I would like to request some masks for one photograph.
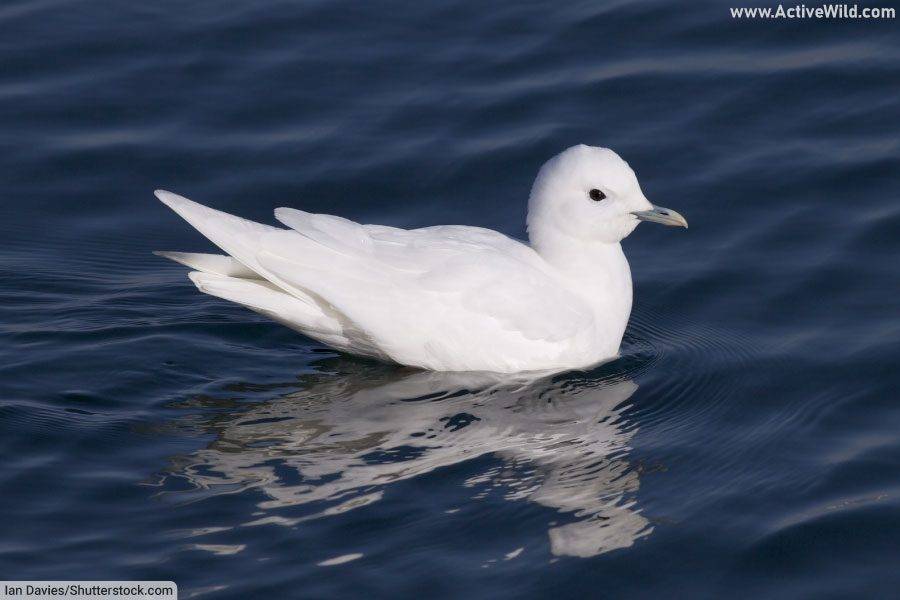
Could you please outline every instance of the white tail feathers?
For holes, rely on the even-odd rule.
[[[365,355],[383,357],[379,351],[340,315],[313,293],[295,286],[285,285],[259,265],[258,257],[264,238],[272,234],[287,234],[286,230],[254,222],[209,208],[172,193],[158,190],[155,195],[229,255],[177,252],[153,252],[159,256],[170,259],[194,270],[188,276],[200,291],[247,307],[291,328],[338,349]],[[348,337],[348,330],[355,333],[352,339]]]
[[[267,233],[283,230],[274,227],[258,223],[207,207],[183,197],[163,190],[156,190],[155,196],[186,220],[211,241],[232,257],[250,269],[262,275],[255,257],[260,238]]]
[[[213,254],[160,251],[156,251],[152,254],[172,260],[197,271],[223,276],[247,279],[261,279],[258,274],[241,263],[229,256]]]

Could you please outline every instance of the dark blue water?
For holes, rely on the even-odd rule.
[[[726,3],[608,2],[487,4],[482,2],[78,2],[70,0],[8,0],[0,6],[0,573],[0,579],[157,579],[177,581],[184,598],[454,597],[889,597],[900,587],[900,349],[900,39],[897,22],[732,21]],[[234,305],[197,293],[179,266],[150,255],[156,249],[209,250],[203,238],[153,198],[152,189],[167,188],[241,216],[272,223],[272,209],[285,205],[401,227],[465,222],[524,236],[524,202],[538,166],[556,152],[579,142],[613,147],[633,165],[650,200],[686,214],[689,231],[644,225],[625,242],[635,280],[635,308],[620,360],[589,371],[564,374],[520,386],[493,386],[468,376],[423,373],[347,358]]]

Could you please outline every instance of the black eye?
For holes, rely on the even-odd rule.
[[[606,196],[601,190],[597,189],[591,189],[589,193],[590,198],[595,201],[600,201],[606,198]]]

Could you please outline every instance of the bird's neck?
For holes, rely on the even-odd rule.
[[[554,232],[550,235],[543,235],[533,231],[530,237],[532,247],[564,282],[568,288],[585,298],[604,322],[609,324],[607,335],[622,337],[630,314],[632,303],[632,282],[629,264],[619,243],[588,242]]]
[[[607,293],[620,292],[625,288],[631,290],[631,277],[628,262],[619,243],[587,242],[562,235],[545,237],[533,236],[531,242],[532,247],[555,272],[567,278],[581,282],[592,288],[603,288]]]

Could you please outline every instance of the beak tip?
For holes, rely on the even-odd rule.
[[[679,226],[688,229],[688,224],[686,219],[682,215],[675,211],[664,207],[652,206],[651,210],[641,211],[637,211],[632,213],[636,218],[642,221],[648,221],[670,226]]]

